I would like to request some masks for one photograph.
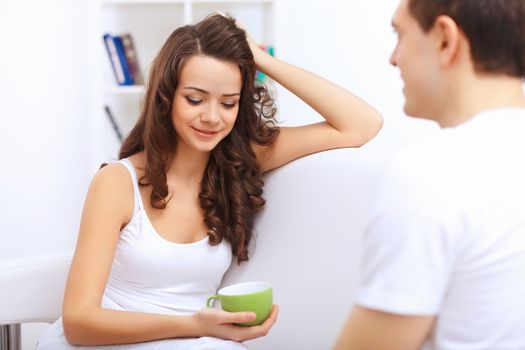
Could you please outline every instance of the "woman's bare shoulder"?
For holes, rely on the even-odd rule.
[[[100,207],[101,203],[110,204],[118,212],[122,219],[127,222],[132,217],[134,198],[133,181],[131,176],[124,164],[116,162],[107,165],[98,170],[92,179],[88,193],[88,197],[89,203],[93,203],[96,207]]]
[[[144,174],[146,166],[146,161],[145,152],[143,151],[130,156],[126,158],[132,163],[139,178]]]

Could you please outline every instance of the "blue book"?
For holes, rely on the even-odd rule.
[[[103,37],[104,42],[110,61],[114,75],[116,80],[119,85],[124,83],[125,79],[124,75],[118,54],[113,38],[110,34],[105,34]]]
[[[124,76],[124,82],[119,84],[122,85],[133,85],[134,81],[131,72],[126,56],[124,47],[121,36],[113,36],[113,41],[115,45],[119,59],[122,69]]]
[[[125,56],[125,53],[121,37],[113,36],[109,34],[105,34],[103,37],[105,46],[107,51],[116,80],[119,85],[132,85],[134,81],[133,80],[128,63]]]

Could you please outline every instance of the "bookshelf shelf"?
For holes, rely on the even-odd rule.
[[[235,4],[247,4],[268,3],[270,4],[274,2],[274,0],[103,0],[100,2],[104,5],[112,5],[116,4],[123,5],[145,5],[168,4],[181,4],[185,3],[194,4],[222,4],[226,3]]]
[[[142,95],[145,91],[145,87],[142,85],[131,85],[127,86],[107,86],[103,88],[103,90],[104,94],[111,95]]]
[[[147,5],[168,4],[182,4],[186,1],[184,0],[156,0],[152,1],[144,0],[102,0],[101,3],[103,5]]]
[[[193,0],[191,1],[195,4],[235,4],[239,5],[246,4],[271,4],[275,1],[273,0]]]

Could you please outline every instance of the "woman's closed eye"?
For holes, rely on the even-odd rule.
[[[204,101],[202,99],[193,97],[185,96],[187,97],[185,97],[188,103],[195,106],[200,104]],[[237,103],[238,102],[232,101],[233,102],[226,101],[221,103],[224,108],[229,109],[236,107]]]
[[[230,109],[235,107],[237,103],[235,102],[222,102],[222,104],[226,109]]]
[[[197,98],[189,97],[185,97],[188,103],[192,105],[199,105],[203,100]]]

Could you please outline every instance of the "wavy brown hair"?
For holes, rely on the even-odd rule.
[[[244,31],[237,27],[233,18],[215,14],[194,25],[188,25],[178,28],[170,35],[153,62],[147,84],[147,89],[138,121],[124,141],[119,154],[120,160],[145,150],[146,161],[145,173],[139,182],[141,186],[152,185],[150,201],[153,208],[164,209],[170,199],[166,178],[166,172],[177,145],[177,135],[171,120],[172,106],[181,71],[186,61],[194,55],[203,55],[234,63],[239,67],[243,79],[237,119],[231,132],[212,151],[202,179],[199,197],[208,231],[210,245],[217,245],[224,239],[231,243],[233,254],[237,256],[239,263],[248,260],[247,246],[251,240],[255,214],[264,206],[262,175],[251,144],[270,145],[279,133],[279,129],[276,125],[274,102],[266,87],[255,82],[255,62]]]

